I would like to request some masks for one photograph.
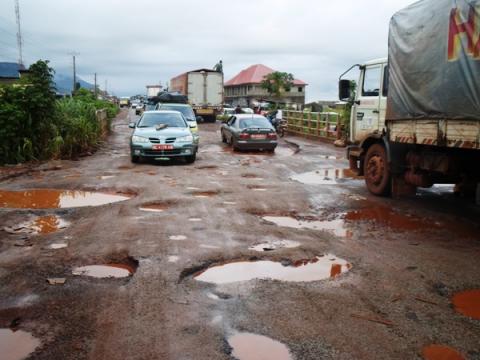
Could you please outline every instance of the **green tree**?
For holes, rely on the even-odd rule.
[[[265,76],[261,83],[261,87],[267,91],[277,102],[277,108],[279,100],[283,97],[285,92],[289,92],[293,85],[294,77],[291,73],[281,72],[276,71],[269,74]]]

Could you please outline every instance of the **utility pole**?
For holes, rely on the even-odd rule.
[[[68,54],[71,55],[73,59],[73,80],[72,95],[72,97],[76,89],[76,55],[78,55],[80,54],[76,52],[72,52]]]
[[[21,30],[20,13],[19,0],[15,0],[15,9],[17,28],[17,44],[19,55],[18,61],[19,65],[23,65],[23,48],[22,50],[23,44]]]
[[[97,98],[97,73],[95,73],[94,76],[94,87],[95,101]]]

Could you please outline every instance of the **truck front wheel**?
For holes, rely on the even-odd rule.
[[[380,144],[374,144],[368,149],[364,163],[364,171],[365,181],[368,189],[372,194],[381,196],[388,195],[391,189],[391,174],[388,166],[388,162],[385,147]]]

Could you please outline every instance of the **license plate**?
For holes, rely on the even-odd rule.
[[[159,145],[153,145],[152,148],[154,150],[173,150],[173,145],[167,145],[161,144]]]
[[[209,115],[213,114],[213,109],[199,109],[195,112],[197,112],[197,114],[202,115]]]
[[[266,135],[260,134],[252,134],[251,137],[253,139],[258,140],[262,139],[266,139]]]

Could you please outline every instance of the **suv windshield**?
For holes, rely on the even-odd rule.
[[[167,110],[178,111],[182,113],[187,120],[191,121],[195,121],[196,119],[195,115],[191,107],[189,106],[178,106],[170,104],[161,104],[159,108],[159,110]]]
[[[256,118],[241,119],[239,125],[240,129],[251,128],[270,128],[272,127],[270,122],[265,118],[259,117],[254,117]]]
[[[169,127],[178,127],[183,128],[187,126],[183,118],[180,114],[176,113],[145,113],[141,119],[138,125],[139,128],[150,127],[154,127],[161,124],[165,124]]]

